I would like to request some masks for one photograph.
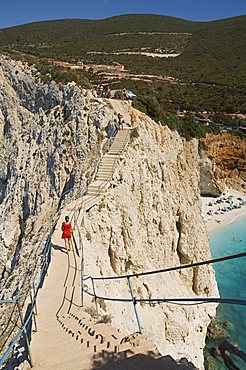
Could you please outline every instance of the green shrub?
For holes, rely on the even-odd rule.
[[[106,207],[105,203],[103,202],[102,201],[99,205],[99,211],[100,213],[102,209]]]
[[[142,98],[138,98],[134,100],[133,103],[133,107],[146,114],[147,114],[147,108],[145,104],[141,99]]]
[[[208,148],[205,142],[203,142],[205,141],[201,139],[202,140],[199,140],[198,144],[198,148],[200,154],[202,151],[206,151]]]
[[[86,234],[87,241],[88,239],[89,241],[93,238],[92,237],[89,231],[87,229]]]
[[[152,118],[156,120],[158,120],[160,119],[161,109],[160,105],[155,96],[146,96],[142,97],[139,97],[133,101],[133,107],[141,111],[146,114],[147,114]]]
[[[245,139],[246,137],[246,133],[243,132],[239,130],[233,129],[235,130],[231,130],[230,133],[235,136],[240,137],[238,138]]]
[[[134,139],[139,137],[139,132],[137,127],[136,127],[132,129],[131,134],[131,141],[135,140]]]

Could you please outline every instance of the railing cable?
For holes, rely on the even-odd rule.
[[[124,279],[130,277],[137,277],[156,274],[174,271],[176,270],[180,270],[184,269],[197,267],[210,264],[216,263],[239,258],[246,257],[246,252],[241,252],[243,253],[235,254],[231,255],[214,259],[199,262],[173,267],[163,269],[137,273],[129,274],[125,275],[111,276],[93,277],[94,280],[105,280]],[[86,280],[92,277],[91,276],[87,276],[85,279]]]

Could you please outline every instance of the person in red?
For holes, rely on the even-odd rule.
[[[65,246],[68,252],[72,249],[72,245],[71,240],[72,234],[73,232],[71,223],[69,221],[69,217],[67,216],[65,216],[65,220],[62,224],[62,228],[61,226],[62,232],[62,239],[66,240],[65,241]]]

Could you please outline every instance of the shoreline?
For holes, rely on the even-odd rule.
[[[231,189],[221,196],[216,198],[208,197],[201,197],[202,203],[202,216],[206,226],[209,235],[219,229],[225,226],[230,224],[235,221],[239,218],[246,216],[246,194]],[[235,207],[241,207],[239,208],[229,209],[234,206]]]

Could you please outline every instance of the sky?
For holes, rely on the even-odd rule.
[[[93,19],[101,19],[121,14],[132,13],[143,13],[167,15],[194,21],[207,21],[231,17],[246,14],[246,0],[41,0],[0,0],[0,28],[38,21],[45,20],[70,18]]]

